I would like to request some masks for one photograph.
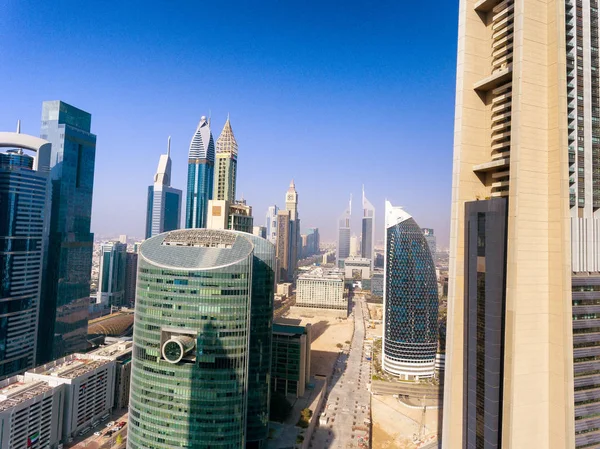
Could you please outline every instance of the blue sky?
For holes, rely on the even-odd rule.
[[[92,230],[103,235],[126,233],[143,237],[147,186],[152,182],[160,154],[166,150],[167,136],[172,135],[173,186],[185,190],[187,149],[201,115],[211,114],[215,140],[229,112],[239,148],[237,189],[253,207],[256,224],[263,224],[267,205],[282,205],[291,178],[296,182],[302,226],[319,226],[323,241],[334,240],[337,217],[344,211],[350,194],[355,195],[353,232],[360,233],[360,193],[363,182],[368,196],[377,209],[377,238],[382,237],[384,199],[405,207],[422,227],[434,227],[442,246],[447,245],[449,230],[456,46],[458,1],[441,1],[433,9],[428,2],[398,1],[360,2],[324,1],[251,1],[203,2],[199,1],[107,2],[5,0],[0,18],[0,98],[0,130],[13,130],[17,119],[22,119],[22,132],[39,135],[42,101],[59,99],[92,113],[92,132],[98,135]]]

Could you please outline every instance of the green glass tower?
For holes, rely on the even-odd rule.
[[[250,323],[254,309],[252,294],[259,295],[258,279],[265,276],[260,272],[262,251],[252,235],[223,230],[189,229],[160,234],[143,242],[139,251],[136,311],[130,404],[129,449],[201,448],[242,449],[249,440],[247,435],[249,398],[256,396],[249,391],[260,376],[250,379],[249,374],[258,373],[261,369],[249,368],[249,363],[254,364],[253,345],[260,346],[270,365],[270,338],[257,344],[251,337],[251,332],[261,321]],[[268,417],[268,388],[269,368],[264,376],[267,390],[265,411]],[[274,274],[266,262],[262,265],[268,277]],[[266,279],[268,286],[261,290],[273,289],[272,283]],[[274,249],[270,248],[272,262]]]

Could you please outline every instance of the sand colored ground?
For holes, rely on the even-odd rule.
[[[399,401],[391,396],[372,396],[372,405],[373,433],[372,437],[373,449],[418,449],[420,446],[412,441],[413,434],[418,433],[422,416],[422,409],[412,409],[398,402]],[[438,422],[438,409],[427,409],[425,416],[425,435],[430,438],[437,434]],[[429,439],[426,441],[430,442],[433,440]]]
[[[332,372],[334,364],[340,350],[337,346],[338,343],[343,343],[352,339],[354,325],[352,316],[345,319],[338,318],[324,310],[323,312],[306,314],[299,312],[289,312],[283,317],[276,320],[277,323],[286,324],[305,325],[309,322],[312,326],[311,365],[311,375],[320,374],[328,376]]]
[[[378,338],[382,336],[382,323],[377,323],[372,322],[367,324],[366,335],[366,339]],[[383,312],[383,308],[381,304],[377,304],[367,303],[368,308],[369,310],[370,320],[382,320]]]

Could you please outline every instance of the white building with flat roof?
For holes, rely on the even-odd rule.
[[[0,382],[0,448],[15,449],[27,448],[54,449],[58,448],[62,435],[62,426],[64,397],[65,391],[63,385],[50,386],[48,383],[19,375],[8,378]]]
[[[344,294],[344,273],[338,270],[329,270],[319,267],[306,274],[301,275],[297,280],[296,299],[296,306],[302,307],[343,310],[347,311],[348,307],[348,301]]]
[[[73,354],[38,367],[25,373],[25,379],[29,381],[36,380],[45,382],[51,387],[64,386],[65,391],[63,430],[63,439],[66,439],[78,433],[85,432],[97,421],[109,414],[114,404],[115,372],[115,360],[105,359],[88,354]]]
[[[115,360],[114,407],[119,410],[128,406],[129,398],[133,341],[118,341],[118,342],[102,347],[87,354],[91,358],[99,360]]]

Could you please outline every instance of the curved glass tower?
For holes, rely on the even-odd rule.
[[[208,201],[213,197],[213,185],[215,154],[215,148],[209,122],[204,115],[200,121],[195,133],[190,144],[188,160],[188,177],[186,207],[186,228],[205,228],[206,224],[208,208]]]
[[[407,380],[415,380],[433,376],[438,339],[438,297],[436,271],[427,243],[421,229],[412,217],[401,208],[386,202],[385,213],[385,240],[384,309],[384,335],[382,347],[382,366],[384,370]]]
[[[156,236],[143,242],[139,249],[138,282],[136,302],[130,402],[130,425],[127,448],[132,449],[203,448],[238,449],[245,447],[248,403],[248,371],[250,334],[251,294],[254,289],[252,275],[255,250],[251,235],[220,230],[195,229],[173,231]]]

